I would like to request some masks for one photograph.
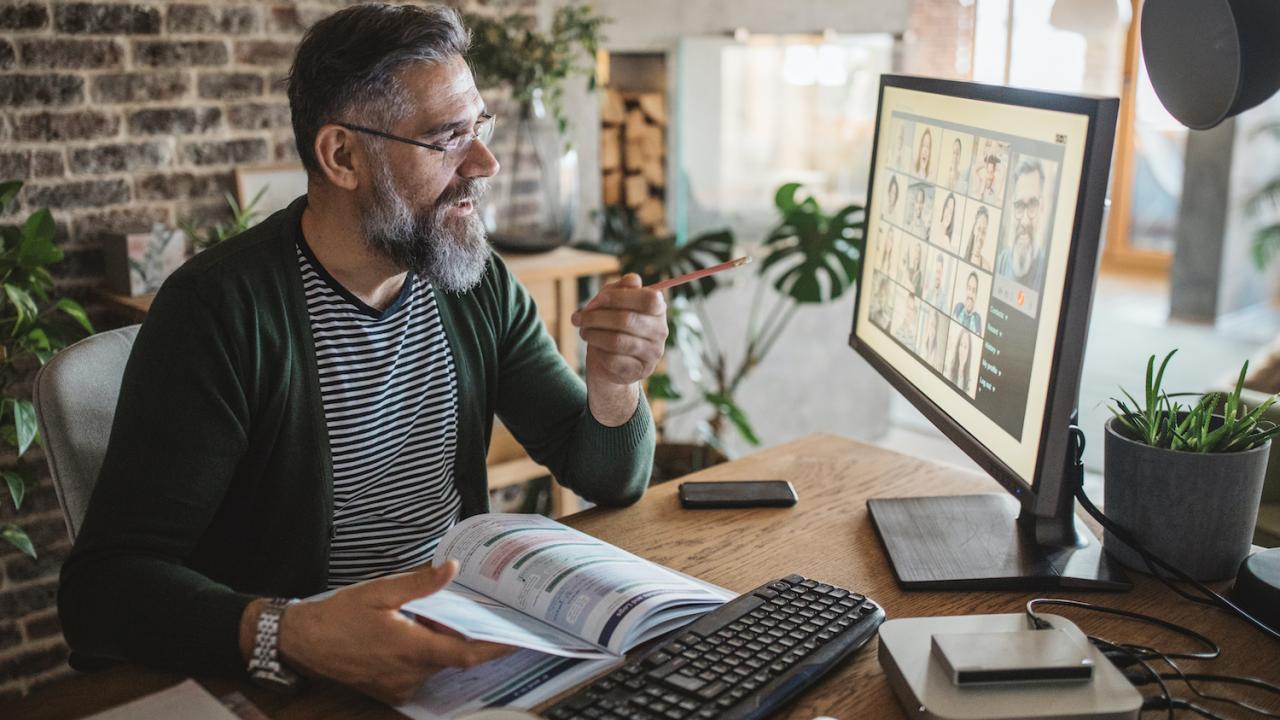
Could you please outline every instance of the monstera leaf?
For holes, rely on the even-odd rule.
[[[624,272],[634,272],[640,275],[646,285],[731,260],[734,246],[734,234],[726,229],[700,235],[681,245],[677,245],[675,237],[646,236],[632,243],[622,252],[621,261]],[[670,289],[671,297],[708,296],[720,286],[715,275]]]
[[[761,274],[771,271],[778,272],[774,287],[799,303],[822,303],[841,296],[857,281],[865,222],[864,208],[852,204],[829,216],[823,213],[813,196],[797,201],[798,183],[789,183],[779,188],[774,201],[782,216],[780,224],[772,230],[765,240],[769,253],[759,269]]]

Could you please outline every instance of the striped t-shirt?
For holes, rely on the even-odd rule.
[[[362,302],[331,277],[303,245],[298,254],[317,358],[320,386],[333,466],[334,520],[327,583],[332,588],[412,568],[430,562],[439,540],[458,518],[461,502],[453,480],[458,410],[456,375],[453,360],[431,286],[409,275],[397,300],[381,313]]]

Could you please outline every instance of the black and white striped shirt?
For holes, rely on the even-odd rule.
[[[412,568],[430,562],[439,540],[458,518],[461,502],[453,480],[458,411],[457,384],[452,355],[430,285],[409,275],[397,300],[382,313],[366,305],[335,281],[302,245],[298,254],[315,347],[334,474],[334,534],[331,545],[327,584],[332,588]]]

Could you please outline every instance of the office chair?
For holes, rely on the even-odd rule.
[[[64,515],[70,537],[73,543],[80,528],[106,451],[125,366],[139,327],[134,325],[87,337],[59,352],[37,373],[34,384],[34,402],[39,430],[57,496]]]

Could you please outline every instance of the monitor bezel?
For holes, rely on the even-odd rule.
[[[878,97],[865,218],[874,218],[875,179],[885,89],[891,87],[1008,105],[1063,112],[1088,117],[1088,126],[1084,143],[1081,173],[1060,311],[1033,478],[1029,484],[856,334],[867,262],[860,263],[849,344],[953,442],[1015,497],[1026,512],[1042,518],[1068,518],[1073,510],[1073,491],[1063,479],[1068,462],[1068,432],[1075,420],[1094,281],[1097,270],[1102,220],[1118,106],[1118,99],[1065,94],[960,81],[882,74]]]

